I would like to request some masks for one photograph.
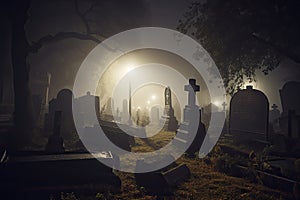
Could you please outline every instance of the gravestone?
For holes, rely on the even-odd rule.
[[[76,153],[54,154],[39,154],[38,152],[34,155],[8,155],[9,158],[6,162],[0,163],[0,190],[1,196],[5,195],[9,195],[9,199],[15,199],[12,194],[16,193],[21,194],[29,192],[44,191],[48,192],[52,190],[56,191],[64,188],[64,190],[72,191],[80,189],[85,185],[100,185],[107,190],[113,189],[109,191],[119,191],[121,184],[121,180],[113,172],[111,168],[101,163],[104,162],[115,162],[115,158],[111,152],[108,151],[104,152],[98,152],[93,154],[87,153]],[[16,199],[28,199],[21,195],[22,197]]]
[[[269,103],[267,98],[264,93],[260,91],[255,89],[251,86],[247,86],[246,89],[241,90],[234,94],[230,102],[230,113],[229,130],[232,135],[234,135],[235,139],[245,141],[243,140],[249,141],[247,140],[260,141],[264,141],[268,140],[268,131]]]
[[[282,113],[280,119],[279,118],[280,127],[284,134],[291,138],[295,138],[300,139],[300,130],[299,126],[300,112],[300,82],[290,81],[286,83],[280,91],[280,95],[282,107]]]
[[[62,153],[65,151],[63,138],[60,135],[61,124],[62,116],[62,111],[56,111],[55,113],[53,129],[53,133],[48,139],[47,145],[46,146],[45,151],[49,153]]]
[[[124,99],[123,102],[122,108],[121,121],[123,124],[128,123],[129,117],[128,107],[128,103],[126,99]]]
[[[287,116],[289,110],[295,110],[296,114],[299,115],[300,115],[300,82],[292,81],[288,81],[290,82],[285,83],[281,90],[279,90],[281,101],[282,106],[283,116]]]
[[[137,160],[136,167],[137,171],[143,170],[147,171],[147,170],[152,168],[158,164],[162,160],[166,161],[167,160],[172,163],[161,169],[155,171],[142,173],[136,173],[135,178],[136,184],[140,187],[144,187],[148,193],[153,194],[169,194],[171,190],[178,186],[182,182],[190,178],[190,171],[186,164],[182,164],[178,165],[175,161],[174,157],[170,155],[161,155],[160,158],[148,158],[141,160]]]
[[[187,155],[191,157],[194,157],[196,152],[199,151],[206,135],[205,125],[201,122],[201,111],[197,105],[196,104],[196,92],[200,91],[200,87],[196,84],[196,80],[194,79],[189,79],[189,85],[185,85],[185,91],[189,92],[188,93],[188,105],[185,106],[184,111],[183,121],[180,125],[178,130],[177,130],[175,138],[174,136],[173,144],[176,146],[180,148],[185,147],[187,144],[191,146],[186,150]],[[197,116],[199,119],[195,121],[195,117],[197,119]],[[194,136],[193,140],[191,140],[193,137],[191,136]]]
[[[272,110],[269,111],[269,122],[272,123],[280,117],[280,111],[278,110],[278,106],[275,104],[272,105]]]
[[[227,103],[225,102],[222,103],[223,111],[224,112],[226,112],[226,109]]]
[[[75,109],[77,109],[76,113],[80,113],[82,121],[81,119],[81,122],[83,127],[89,126],[93,126],[96,124],[98,124],[98,120],[100,119],[100,100],[98,96],[91,95],[91,93],[87,91],[86,95],[79,97],[75,99],[74,100]],[[92,112],[96,112],[97,119],[96,119],[89,113],[94,113]],[[94,106],[89,106],[91,105],[96,105]]]
[[[151,124],[156,125],[160,124],[159,123],[159,108],[154,106],[154,107],[151,108]]]
[[[165,88],[165,94],[164,92],[165,102],[164,115],[162,116],[164,123],[164,125],[163,129],[169,131],[176,131],[178,127],[178,121],[177,121],[175,116],[174,115],[174,110],[172,106],[172,96],[170,87],[166,87],[168,88]]]
[[[114,102],[113,98],[109,97],[106,103],[104,111],[102,114],[101,118],[106,121],[113,121],[114,119],[113,115],[114,116],[115,109],[114,111]]]
[[[126,133],[128,131],[132,132],[136,131],[135,129],[128,126],[129,125],[122,124],[118,124],[114,122],[104,121],[100,120],[98,124],[92,127],[86,127],[83,129],[84,133],[82,136],[82,139],[87,142],[92,150],[97,152],[102,151],[113,150],[108,147],[103,146],[99,146],[99,142],[96,140],[99,138],[99,134],[98,130],[100,125],[102,130],[109,140],[117,146],[127,151],[131,151],[131,146],[133,139],[134,141],[133,136],[129,135]],[[121,125],[122,129],[119,127]],[[127,131],[125,133],[123,130]]]
[[[72,113],[72,105],[73,95],[71,90],[67,89],[62,89],[57,95],[57,97],[49,102],[49,111],[46,117],[46,130],[53,132],[53,128],[55,112],[57,111],[61,111],[62,112],[61,123],[61,136],[65,138],[68,138],[73,136],[76,131]]]

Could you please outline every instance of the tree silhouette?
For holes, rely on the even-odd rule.
[[[95,45],[104,40],[107,36],[102,34],[103,30],[99,29],[104,16],[101,16],[101,13],[98,8],[113,1],[106,2],[91,0],[83,0],[85,1],[74,0],[73,3],[74,7],[69,9],[73,9],[76,14],[80,19],[85,28],[85,30],[81,32],[69,32],[61,31],[53,35],[49,34],[42,37],[36,41],[28,41],[26,34],[25,24],[30,17],[28,14],[31,4],[31,0],[13,0],[2,6],[2,14],[7,15],[10,21],[12,34],[11,41],[12,66],[13,70],[14,93],[15,98],[14,102],[15,106],[14,113],[14,123],[16,128],[24,133],[25,137],[30,138],[25,133],[29,133],[33,126],[33,116],[31,96],[29,85],[29,77],[30,67],[28,62],[28,58],[30,54],[39,52],[38,51],[43,47],[49,44],[72,38],[80,40],[93,41]],[[119,2],[126,8],[122,11],[114,12],[120,15],[120,20],[112,26],[108,23],[106,28],[113,31],[106,33],[109,35],[117,31],[124,30],[138,26],[129,18],[121,18],[125,11],[129,13],[132,13],[129,6],[132,2],[139,3],[135,0],[131,0],[128,2]],[[16,137],[21,138],[19,132]],[[136,12],[143,13],[142,9]],[[142,2],[140,7],[143,8]],[[113,51],[116,49],[109,49]]]
[[[219,0],[212,0],[204,1],[198,0],[190,5],[189,9],[184,15],[183,19],[179,21],[178,30],[184,33],[193,35],[211,55],[219,68],[224,80],[227,91],[231,94],[244,84],[245,78],[251,81],[255,80],[255,71],[259,69],[266,74],[278,66],[283,57],[287,57],[299,63],[300,61],[300,2],[296,0],[242,0],[244,1],[232,0],[225,1]]]

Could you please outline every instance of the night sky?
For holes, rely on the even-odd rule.
[[[133,28],[147,26],[155,26],[176,29],[179,20],[187,9],[192,0],[173,0],[172,2],[165,0],[156,1],[144,0],[140,0],[120,1],[115,0],[101,2],[101,6],[96,8],[93,13],[97,18],[97,26],[93,26],[95,31],[102,34],[103,38],[111,36],[119,32]],[[48,44],[43,47],[36,53],[30,55],[28,60],[30,65],[31,81],[32,88],[37,77],[41,77],[49,71],[52,75],[50,90],[50,99],[56,96],[57,92],[63,88],[72,88],[75,75],[81,63],[88,53],[96,46],[95,42],[72,39],[68,39]],[[29,18],[26,24],[26,29],[28,41],[33,42],[46,35],[51,34],[55,34],[61,31],[68,32],[68,31],[83,32],[85,27],[75,11],[74,2],[70,0],[54,1],[43,1],[33,0],[29,12]],[[276,103],[281,110],[279,93],[278,91],[287,80],[300,80],[300,70],[299,65],[288,59],[284,59],[278,68],[266,76],[258,71],[257,76],[257,82],[253,83],[254,87],[263,91],[268,96],[270,104]],[[3,88],[4,94],[1,100],[3,104],[9,104],[13,102],[12,83],[12,73],[10,57],[10,45],[9,43],[10,33],[8,28],[10,25],[7,18],[1,18],[2,29],[0,38],[1,42],[0,50],[1,54],[0,60],[1,64],[1,83]],[[80,3],[80,9],[84,10],[87,6],[83,3]],[[33,93],[35,92],[33,87]]]

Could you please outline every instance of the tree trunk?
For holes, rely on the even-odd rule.
[[[29,87],[29,66],[27,60],[29,45],[26,36],[25,28],[24,26],[26,22],[27,18],[27,12],[29,7],[30,1],[28,0],[18,1],[16,0],[11,7],[12,31],[11,49],[12,61],[13,72],[14,92],[14,102],[15,106],[14,111],[14,118],[15,128],[16,128],[12,143],[16,143],[25,144],[30,140],[30,131],[33,127],[33,108],[31,99],[31,95]]]

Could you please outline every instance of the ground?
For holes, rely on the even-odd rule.
[[[244,178],[238,178],[227,175],[217,171],[213,160],[209,162],[204,159],[191,159],[183,155],[177,162],[178,164],[182,163],[186,163],[191,172],[191,178],[174,189],[173,194],[168,196],[161,196],[149,195],[144,188],[138,187],[135,183],[134,175],[129,173],[119,172],[114,172],[122,179],[122,187],[120,193],[114,194],[109,192],[105,193],[96,193],[93,195],[85,195],[74,193],[62,193],[61,199],[126,199],[181,199],[225,199],[275,199],[292,199],[291,194],[284,193],[279,191],[268,188],[259,183],[252,181],[246,177]],[[133,148],[133,151],[138,152],[144,152],[151,151],[167,144],[174,135],[172,132],[163,132],[147,140],[137,139],[136,144]]]

